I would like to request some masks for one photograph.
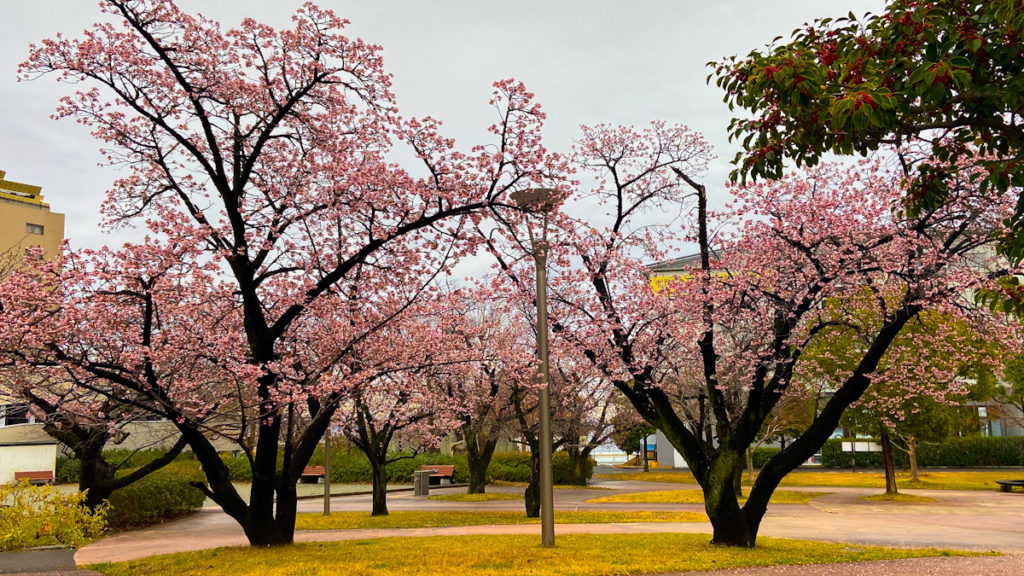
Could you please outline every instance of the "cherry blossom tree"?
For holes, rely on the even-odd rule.
[[[983,286],[991,275],[968,256],[995,242],[1004,218],[1013,212],[1012,194],[981,194],[966,173],[953,182],[946,202],[912,215],[905,210],[904,177],[872,165],[856,167],[825,166],[807,174],[731,189],[734,203],[721,214],[708,214],[705,188],[697,178],[709,151],[701,140],[685,131],[657,125],[643,132],[605,127],[589,130],[577,149],[576,164],[596,171],[603,181],[593,193],[609,207],[610,225],[577,224],[569,241],[581,264],[552,271],[553,289],[562,305],[552,311],[552,325],[614,383],[646,420],[659,429],[685,457],[703,492],[716,543],[752,547],[771,495],[783,477],[813,455],[836,428],[845,409],[867,391],[885,354],[905,326],[924,310],[972,312],[970,292]],[[734,487],[743,465],[744,454],[801,371],[803,350],[826,330],[839,327],[865,333],[865,344],[852,369],[844,373],[807,429],[765,464],[741,508]],[[689,194],[696,197],[695,239],[700,252],[687,275],[664,281],[656,291],[641,262],[664,259],[668,237],[635,221],[644,209],[667,209]],[[851,300],[864,290],[871,292],[872,324],[851,314],[838,317],[826,312],[826,302]],[[714,227],[729,220],[736,230],[728,236]]]
[[[453,260],[474,250],[475,239],[464,230],[504,206],[510,189],[553,184],[564,170],[564,161],[544,150],[538,133],[544,116],[520,83],[497,82],[492,103],[497,111],[493,145],[460,153],[432,119],[403,119],[397,112],[378,47],[341,35],[345,21],[308,3],[298,10],[291,30],[275,30],[247,18],[234,30],[178,9],[172,1],[107,0],[101,6],[113,22],[96,24],[77,39],[55,37],[33,47],[20,72],[23,80],[51,74],[80,88],[62,100],[56,115],[86,124],[103,144],[107,160],[124,171],[109,192],[104,211],[108,226],[144,225],[157,240],[133,258],[141,278],[116,277],[114,291],[137,294],[130,308],[111,306],[105,317],[99,299],[64,299],[64,294],[100,294],[104,278],[62,278],[48,306],[78,331],[78,340],[99,337],[120,312],[161,335],[160,359],[204,371],[168,384],[150,379],[146,367],[157,360],[151,339],[104,371],[96,365],[92,344],[59,361],[109,381],[111,398],[136,385],[159,399],[155,412],[171,418],[203,466],[208,481],[202,489],[242,526],[251,544],[270,545],[292,542],[296,501],[295,482],[352,384],[345,379],[349,355],[365,338],[391,321],[405,304],[393,301],[388,287],[420,287]],[[223,412],[225,425],[246,439],[254,477],[248,502],[237,493],[210,439],[212,415]],[[157,312],[157,297],[144,282],[177,250],[186,250],[191,269],[167,279],[168,286],[180,286],[180,301],[164,300],[158,306],[174,310],[175,323]],[[348,344],[322,354],[316,344],[316,319],[334,306],[349,311]],[[397,146],[410,150],[422,168],[420,177],[388,160]],[[42,332],[30,335],[44,349],[52,345]],[[90,315],[71,324],[82,308]]]
[[[442,312],[451,298],[434,298],[420,303],[363,340],[349,356],[347,363],[350,384],[334,416],[334,421],[352,444],[365,454],[371,465],[373,490],[372,515],[387,515],[387,466],[402,459],[412,458],[421,451],[437,447],[445,436],[459,427],[459,414],[463,411],[461,398],[451,396],[441,382],[463,373],[466,364],[476,364],[477,356],[467,357],[472,352],[462,347],[461,335],[454,333],[444,320]]]
[[[4,281],[0,305],[3,326],[0,331],[0,371],[15,393],[27,399],[43,421],[46,431],[71,448],[82,463],[80,488],[89,492],[84,503],[96,507],[114,491],[171,461],[186,445],[181,437],[165,456],[125,476],[115,476],[116,467],[103,458],[102,449],[125,438],[125,427],[140,419],[188,417],[201,427],[219,409],[212,401],[204,411],[195,409],[204,386],[212,388],[231,381],[230,370],[239,355],[239,347],[230,345],[233,333],[224,327],[225,313],[215,313],[218,302],[229,315],[231,297],[210,283],[185,281],[193,271],[188,250],[170,250],[160,246],[133,246],[122,250],[73,253],[55,261],[23,268]],[[164,409],[171,400],[182,406],[177,413]],[[211,433],[230,433],[219,425]],[[199,304],[199,316],[187,308]],[[220,357],[220,367],[209,359]]]
[[[557,380],[552,434],[563,439],[562,445],[568,457],[569,469],[568,484],[586,487],[589,475],[591,455],[596,448],[606,443],[611,437],[613,430],[613,419],[617,410],[611,388],[604,379],[594,373],[591,367],[579,362],[573,362],[562,359],[555,366],[553,377]]]
[[[502,299],[485,301],[470,297],[453,303],[448,308],[450,330],[461,339],[467,361],[460,366],[454,366],[439,381],[448,397],[459,404],[457,436],[465,448],[469,477],[468,494],[482,494],[486,492],[487,470],[502,435],[508,433],[514,422],[511,401],[512,390],[523,373],[529,373],[533,361],[532,350],[522,336],[522,329],[514,324],[516,316]],[[478,296],[486,295],[487,290],[478,286],[469,293]]]

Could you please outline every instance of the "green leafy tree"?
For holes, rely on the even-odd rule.
[[[994,398],[1001,403],[1016,408],[1017,414],[1024,414],[1024,352],[1014,356],[1007,361],[1003,369],[1003,385],[995,385],[991,387],[991,392],[989,396]],[[1014,415],[1018,424],[1024,425],[1024,418]]]
[[[981,190],[993,185],[1004,192],[1008,187],[1024,185],[1024,167],[1019,158],[1024,135],[1020,116],[1024,109],[1024,3],[1019,0],[891,0],[882,14],[819,19],[794,31],[789,42],[716,63],[711,77],[725,90],[729,107],[748,110],[752,116],[732,120],[730,134],[743,145],[732,178],[780,178],[786,158],[801,166],[815,166],[826,153],[864,155],[880,148],[917,141],[926,143],[939,163],[903,158],[906,171],[917,173],[907,193],[917,207],[932,206],[946,197],[948,180],[964,166],[964,159],[980,158],[986,170]],[[1018,259],[1024,256],[1024,234],[1007,236],[1002,250]],[[1024,223],[1024,203],[1019,202],[1010,226],[1018,233]]]
[[[644,420],[629,406],[627,401],[619,393],[613,397],[613,402],[617,407],[611,420],[612,424],[612,432],[610,438],[617,447],[628,455],[641,452],[639,448],[648,436],[655,433],[656,429]]]

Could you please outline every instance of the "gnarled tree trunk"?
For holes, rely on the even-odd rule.
[[[497,445],[497,437],[485,437],[481,443],[481,433],[467,430],[462,433],[466,446],[467,462],[469,470],[469,481],[468,494],[485,494],[487,480],[487,470]]]
[[[587,447],[582,449],[571,446],[566,449],[569,462],[569,473],[568,484],[576,486],[587,486],[588,481],[587,466],[591,452],[591,448]]]
[[[386,462],[376,462],[371,459],[372,481],[372,516],[381,516],[388,515],[387,502],[387,479]]]

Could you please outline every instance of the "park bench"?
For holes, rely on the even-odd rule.
[[[452,484],[454,475],[455,465],[424,465],[419,469],[422,471],[431,471],[429,478],[430,485]]]
[[[300,476],[300,482],[305,483],[318,483],[320,479],[325,477],[325,470],[324,466],[306,466]]]
[[[36,485],[49,484],[54,481],[54,475],[53,471],[23,471],[21,472],[14,472],[14,478],[15,482],[21,482],[22,480],[26,480],[31,484]]]
[[[1014,487],[1020,487],[1024,490],[1024,479],[1020,479],[1016,480],[1000,480],[995,482],[1000,486],[1000,492],[1011,492]]]

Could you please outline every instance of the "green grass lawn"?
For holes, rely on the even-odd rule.
[[[112,576],[233,576],[239,574],[254,576],[303,576],[347,574],[366,576],[423,576],[441,574],[456,574],[468,576],[578,576],[629,575],[753,566],[846,562],[956,554],[960,553],[931,549],[896,549],[854,546],[842,544],[762,538],[755,549],[736,549],[710,545],[706,534],[640,534],[634,535],[560,535],[554,548],[542,548],[536,535],[402,538],[303,544],[268,549],[241,547],[182,553],[117,563],[98,564],[85,567]]]
[[[919,480],[915,482],[910,481],[908,473],[897,473],[897,484],[900,488],[923,489],[972,490],[993,490],[997,488],[995,481],[1022,474],[1018,471],[932,470],[919,473]],[[787,475],[779,486],[807,486],[885,488],[884,474],[880,471],[858,472],[832,470],[797,470]],[[601,475],[596,477],[607,479],[696,484],[696,480],[689,471],[659,471]],[[746,475],[744,475],[744,485],[751,485]]]
[[[703,492],[697,488],[692,490],[674,490],[628,493],[591,499],[586,502],[593,503],[613,503],[617,502],[642,503],[704,504]],[[822,492],[807,492],[776,490],[772,496],[771,503],[805,503],[814,498],[829,494]],[[743,497],[740,502],[746,501]]]
[[[397,511],[385,516],[372,516],[364,512],[339,512],[326,516],[316,513],[301,513],[297,515],[296,530],[388,529],[485,525],[538,524],[539,518],[527,518],[523,512],[440,511]],[[561,524],[634,523],[641,522],[703,522],[708,519],[704,513],[680,511],[555,511],[555,522]]]

